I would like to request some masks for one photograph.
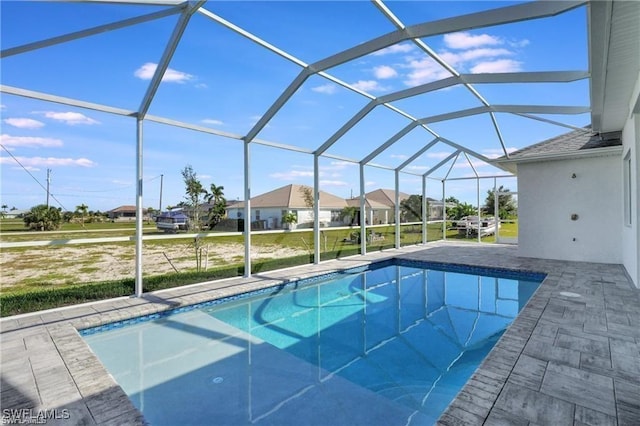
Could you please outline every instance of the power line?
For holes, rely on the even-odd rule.
[[[45,186],[22,164],[3,144],[0,144],[0,145],[9,155],[14,161],[22,167],[24,171],[28,173],[38,184],[39,186],[57,202],[62,209],[66,211],[67,209],[53,194],[49,194],[49,192]]]
[[[0,145],[9,155],[37,184],[48,194],[56,201],[63,210],[68,210],[54,195],[50,193],[48,189],[6,148],[2,143]],[[134,184],[130,184],[117,188],[112,189],[96,190],[76,190],[77,193],[89,193],[112,192],[119,191],[125,189],[130,188],[135,186],[135,182]],[[148,183],[158,179],[163,175],[159,175],[144,180]],[[58,194],[64,196],[78,196],[78,194]],[[18,195],[17,193],[12,195]],[[83,195],[85,197],[87,196]]]

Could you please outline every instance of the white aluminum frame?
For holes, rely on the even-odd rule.
[[[395,247],[400,248],[399,173],[416,175],[422,177],[423,215],[422,242],[427,243],[427,220],[426,203],[427,181],[431,175],[453,159],[447,172],[439,179],[442,183],[443,223],[443,238],[446,238],[445,182],[459,178],[448,178],[453,167],[462,153],[473,170],[477,182],[478,212],[480,208],[479,179],[488,177],[478,175],[470,156],[508,171],[471,148],[455,142],[429,128],[427,124],[479,114],[488,114],[505,156],[509,156],[495,113],[506,113],[578,130],[575,126],[531,114],[580,114],[592,111],[588,106],[491,105],[473,85],[484,83],[566,83],[601,75],[603,70],[580,70],[483,74],[463,74],[454,69],[423,41],[425,37],[554,16],[588,4],[592,7],[605,7],[595,2],[580,0],[524,3],[410,26],[406,27],[382,0],[372,0],[373,4],[395,26],[396,30],[310,64],[303,61],[204,8],[205,0],[193,1],[165,0],[161,1],[87,0],[87,3],[154,5],[167,7],[155,12],[2,50],[0,59],[71,41],[179,14],[177,21],[138,109],[134,111],[0,84],[0,93],[30,98],[132,118],[136,119],[136,249],[135,296],[142,295],[142,217],[143,195],[142,179],[144,126],[146,120],[235,140],[243,144],[245,215],[244,239],[245,249],[245,276],[251,276],[251,229],[250,225],[251,175],[251,143],[313,155],[314,173],[314,263],[320,263],[320,233],[319,220],[320,200],[319,157],[348,161],[359,164],[361,253],[366,255],[365,167],[375,167],[394,171],[396,229]],[[162,117],[148,115],[148,111],[175,51],[191,18],[196,13],[301,67],[300,72],[265,112],[245,136]],[[258,139],[258,134],[311,75],[318,75],[368,99],[368,103],[314,150]],[[450,73],[451,77],[377,97],[367,93],[327,73],[331,68],[404,41],[410,41]],[[327,152],[336,142],[378,106],[383,106],[407,119],[408,124],[360,160],[348,159]],[[392,102],[409,97],[421,95],[455,85],[463,85],[480,102],[481,106],[418,119],[397,108]],[[415,128],[421,128],[429,134],[430,141],[396,168],[372,163],[377,156],[400,140]],[[403,170],[440,141],[456,150],[422,175]],[[600,118],[601,95],[596,84],[592,102],[597,105],[592,114],[595,120]]]

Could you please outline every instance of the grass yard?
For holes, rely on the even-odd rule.
[[[135,235],[135,222],[118,222],[86,223],[83,225],[79,223],[64,223],[59,230],[42,232],[30,230],[24,226],[24,222],[20,219],[0,219],[0,242],[14,242],[44,240],[53,240],[108,237],[118,237],[131,236]],[[145,223],[143,229],[143,234],[147,235],[162,234],[154,225]]]
[[[503,223],[501,225],[499,231],[500,236],[506,238],[512,238],[517,237],[518,233],[518,226],[517,222]],[[477,242],[477,236],[475,236],[468,238],[464,235],[460,235],[457,230],[447,229],[447,239],[456,240],[461,240],[473,242]],[[496,235],[489,235],[481,238],[482,243],[496,243]]]
[[[0,303],[2,316],[130,294],[133,292],[135,265],[135,243],[130,241],[114,243],[95,243],[12,248],[2,250],[0,260],[2,279],[0,287]],[[145,241],[143,245],[143,269],[145,292],[209,280],[244,275],[244,235],[219,236],[212,232],[199,240],[203,251],[203,269],[196,271],[194,238],[177,238]],[[252,272],[255,273],[313,262],[313,230],[252,234]],[[134,236],[135,224],[115,223],[86,224],[83,230],[79,224],[67,226],[59,231],[49,233],[26,231],[13,221],[2,220],[0,224],[0,242],[29,241],[116,236]],[[326,260],[359,254],[361,245],[351,238],[359,227],[341,229],[321,228],[321,259]],[[368,252],[395,247],[395,225],[370,227],[377,237],[367,243]],[[422,226],[418,224],[402,225],[400,238],[401,247],[422,243]],[[427,241],[441,240],[442,224],[434,223],[427,226]],[[517,232],[516,224],[505,224],[501,229],[501,234]],[[447,232],[447,238],[458,239],[457,232]],[[156,232],[155,228],[145,229],[145,234]],[[491,243],[495,238],[491,236],[482,239]]]

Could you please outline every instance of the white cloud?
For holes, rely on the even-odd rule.
[[[0,139],[1,143],[6,147],[59,147],[63,145],[62,141],[58,139],[51,138],[19,136],[12,136],[8,134],[1,134]]]
[[[221,120],[213,119],[205,119],[201,120],[202,123],[220,126],[224,125],[224,124]]]
[[[327,94],[331,94],[335,93],[337,89],[335,85],[330,83],[314,87],[311,88],[312,91],[319,93]]]
[[[508,43],[510,46],[520,48],[528,46],[530,43],[531,42],[527,39],[523,39],[521,40],[509,41]]]
[[[486,34],[475,35],[465,32],[444,35],[444,43],[446,48],[437,53],[443,60],[460,72],[486,73],[522,71],[522,62],[504,57],[513,57],[516,53],[512,48],[524,47],[530,43],[527,39],[507,41],[499,37]],[[450,73],[431,58],[423,57],[419,58],[414,55],[404,57],[405,63],[397,66],[408,70],[403,81],[405,85],[412,87],[449,77]]]
[[[91,160],[84,158],[72,159],[74,158],[38,157],[15,157],[19,162],[27,168],[32,167],[38,168],[41,167],[62,167],[69,166],[92,167],[96,166],[98,164]],[[13,159],[8,157],[0,157],[0,163],[9,164],[13,164]]]
[[[193,76],[190,74],[172,69],[171,68],[167,68],[162,78],[162,81],[169,82],[183,83],[193,79]],[[134,76],[144,80],[151,80],[157,68],[157,64],[149,62],[143,65],[134,72]]]
[[[480,46],[491,45],[497,45],[503,43],[501,39],[497,37],[486,34],[474,35],[467,32],[459,32],[455,33],[444,35],[444,42],[447,47],[454,49],[466,49]]]
[[[367,181],[366,183],[365,181],[365,186],[368,187],[373,186],[377,184],[375,181]]]
[[[390,158],[403,159],[405,159],[410,158],[406,155],[402,154],[392,154],[391,153]]]
[[[0,104],[0,110],[5,110],[7,108],[6,105],[2,104]]]
[[[348,184],[347,182],[336,180],[320,180],[319,183],[324,186],[347,186]]]
[[[377,56],[381,56],[390,54],[401,53],[407,53],[412,51],[416,48],[415,45],[408,43],[404,43],[402,44],[398,44],[394,45],[384,48],[372,53],[372,55]]]
[[[359,90],[366,91],[377,91],[386,90],[387,88],[379,85],[379,82],[374,80],[361,80],[354,83],[350,84],[355,88]]]
[[[482,150],[482,154],[491,159],[500,157],[504,155],[504,151],[500,148],[495,148],[497,149],[488,149]],[[518,148],[514,147],[507,147],[506,149],[508,153],[514,152],[518,150]]]
[[[421,171],[429,170],[431,167],[432,166],[428,166],[410,165],[412,166],[407,166],[407,168],[408,170]]]
[[[481,48],[479,49],[472,49],[457,53],[447,52],[442,55],[442,58],[446,60],[450,65],[454,66],[461,63],[472,61],[483,58],[493,58],[501,56],[509,56],[515,53],[503,48]]]
[[[207,89],[209,86],[205,83],[197,83],[199,84],[195,84],[194,88],[195,87],[199,89]]]
[[[44,113],[45,117],[55,120],[63,122],[69,125],[75,125],[82,124],[89,125],[100,124],[100,122],[84,115],[84,114],[76,112],[60,112],[46,111]]]
[[[425,58],[418,60],[409,60],[407,67],[411,70],[407,76],[408,77],[404,82],[407,86],[412,87],[427,83],[433,81],[449,77],[452,75],[449,72],[438,64],[431,58]]]
[[[380,66],[378,66],[374,68],[374,74],[376,78],[381,79],[386,79],[396,77],[398,74],[396,70],[390,66],[384,65]]]
[[[451,152],[429,152],[426,154],[427,158],[439,159],[443,159],[451,155]]]
[[[43,127],[45,124],[39,121],[33,119],[27,118],[8,118],[3,120],[5,123],[14,127],[28,129],[35,129]]]
[[[355,166],[358,164],[353,162],[347,161],[333,161],[329,164],[333,165],[342,166]]]
[[[280,172],[269,174],[269,177],[280,180],[290,181],[294,181],[300,178],[313,177],[313,171],[293,170],[285,172]]]
[[[357,163],[354,163],[346,161],[332,161],[329,166],[320,166],[320,170],[323,171],[338,171],[343,170],[348,167],[357,166]]]
[[[514,60],[508,59],[499,59],[499,60],[483,62],[477,64],[471,68],[471,73],[494,73],[513,72],[517,72],[522,70],[522,62]]]

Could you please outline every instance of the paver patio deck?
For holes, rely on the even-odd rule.
[[[49,410],[60,418],[50,419],[47,424],[98,424],[102,425],[145,424],[144,419],[78,334],[77,330],[274,285],[285,280],[293,280],[335,270],[348,268],[392,257],[539,272],[547,273],[547,278],[440,419],[442,425],[488,424],[539,425],[640,425],[640,292],[633,287],[621,265],[555,261],[517,257],[517,247],[510,246],[441,242],[371,254],[284,270],[258,274],[250,278],[237,278],[161,291],[141,298],[122,298],[57,310],[4,318],[0,322],[1,398],[3,423],[28,419]],[[297,419],[291,419],[292,424],[299,424]]]

